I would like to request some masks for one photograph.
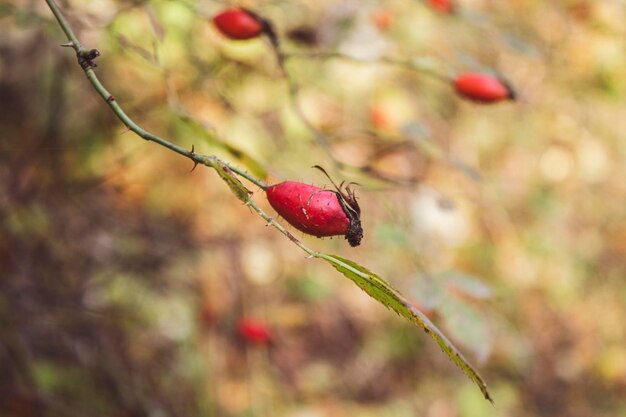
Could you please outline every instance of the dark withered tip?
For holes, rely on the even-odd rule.
[[[508,80],[503,77],[499,77],[500,81],[502,82],[506,89],[508,94],[507,99],[515,101],[516,100],[518,96],[516,91]]]
[[[361,224],[360,219],[356,218],[352,218],[350,221],[350,225],[346,234],[345,237],[349,242],[350,246],[354,247],[359,246],[363,237],[363,230]]]

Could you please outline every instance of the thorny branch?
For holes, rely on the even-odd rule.
[[[266,189],[268,185],[262,180],[239,168],[213,155],[204,155],[196,153],[194,148],[188,150],[142,128],[127,115],[112,95],[99,80],[94,70],[95,64],[93,60],[100,55],[97,50],[85,48],[80,42],[54,0],[45,0],[70,42],[62,45],[73,48],[76,52],[78,63],[85,72],[86,76],[94,88],[124,125],[143,139],[156,143],[188,158],[194,163],[194,167],[199,164],[215,169],[231,188],[238,187],[236,194],[243,202],[251,208],[268,223],[292,241],[311,257],[317,257],[318,253],[307,247],[257,205],[237,178],[232,175],[233,173],[248,180],[262,189]]]
[[[86,76],[94,88],[124,125],[143,139],[156,143],[190,159],[194,164],[194,169],[198,164],[213,168],[222,179],[230,188],[234,195],[272,226],[289,239],[310,257],[324,260],[354,282],[372,297],[424,329],[439,345],[442,349],[480,389],[487,400],[493,401],[484,382],[477,372],[461,354],[423,314],[412,307],[410,303],[384,280],[357,264],[345,259],[313,250],[307,247],[274,219],[262,210],[252,198],[250,192],[234,174],[248,180],[263,189],[269,187],[266,183],[243,170],[224,161],[213,155],[202,155],[195,152],[195,148],[188,150],[142,128],[127,115],[112,95],[99,80],[94,70],[96,66],[94,60],[101,54],[95,49],[85,48],[76,37],[69,23],[62,14],[54,0],[45,0],[69,40],[64,46],[73,48],[76,52],[78,63],[84,71]],[[284,57],[274,43],[279,56],[279,62],[283,65]]]

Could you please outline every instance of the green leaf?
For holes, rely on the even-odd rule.
[[[222,179],[226,182],[233,192],[237,198],[245,203],[249,201],[251,192],[236,178],[228,168],[219,162],[215,162],[210,165],[217,171],[217,172]]]
[[[231,155],[239,160],[247,166],[254,175],[263,179],[267,178],[267,170],[256,159],[237,147],[221,140],[206,126],[189,114],[176,103],[171,101],[170,107],[182,123],[192,130],[193,134],[198,136],[206,141],[210,145],[227,152]]]
[[[385,280],[355,262],[333,255],[318,253],[314,256],[325,260],[340,272],[352,281],[369,295],[401,316],[418,325],[437,342],[440,347],[480,389],[486,399],[493,403],[485,383],[478,373],[469,363],[458,350],[430,320]]]

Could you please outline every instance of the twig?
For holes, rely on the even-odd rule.
[[[93,68],[97,65],[93,62],[99,55],[99,51],[86,48],[79,42],[70,25],[61,12],[54,0],[45,0],[69,41],[61,46],[73,48],[76,52],[78,62],[85,72],[86,76],[94,88],[124,125],[130,130],[142,138],[160,145],[192,160],[195,165],[203,165],[217,170],[225,181],[224,175],[228,175],[232,172],[256,185],[262,189],[266,189],[268,184],[242,169],[213,155],[204,155],[196,153],[194,149],[188,150],[142,128],[129,117],[111,94],[100,81]],[[249,195],[245,196],[241,193],[237,193],[237,196],[262,217],[270,225],[287,237],[311,257],[317,257],[318,253],[307,247],[275,220],[261,209],[252,199]],[[236,186],[229,182],[230,187]],[[232,180],[237,181],[233,176]]]
[[[282,73],[286,81],[287,85],[289,98],[292,109],[299,119],[312,134],[315,140],[324,151],[333,163],[336,169],[346,168],[348,165],[340,161],[335,158],[330,148],[330,141],[328,137],[309,121],[304,112],[300,104],[299,95],[300,88],[289,71],[286,62],[288,55],[284,53],[278,42],[271,42],[271,46],[276,56],[278,66]]]
[[[274,46],[276,55],[280,57],[279,65],[287,81],[292,105],[295,112],[308,129],[312,132],[316,140],[329,156],[337,169],[348,169],[366,174],[382,181],[399,185],[413,184],[418,181],[414,179],[403,181],[388,177],[378,172],[369,165],[362,167],[347,164],[334,158],[330,149],[330,142],[327,136],[314,126],[305,116],[298,102],[298,86],[286,68],[286,62],[291,59],[320,60],[339,59],[363,65],[374,64],[391,65],[422,74],[447,84],[453,83],[453,78],[438,71],[430,65],[412,60],[383,57],[375,60],[364,60],[336,51],[290,52],[284,52],[278,46]],[[443,161],[453,168],[459,171],[474,181],[480,181],[480,177],[472,169],[467,167],[462,161],[456,161],[443,155],[441,150],[437,149],[437,156],[431,152],[430,156]]]
[[[302,52],[282,53],[283,60],[297,59],[306,60],[316,60],[339,59],[359,64],[380,64],[400,67],[412,71],[422,74],[449,84],[452,80],[450,76],[437,71],[430,66],[424,64],[420,64],[414,61],[416,60],[397,59],[386,57],[372,60],[366,59],[361,59],[336,51],[317,51],[313,52]]]
[[[292,109],[306,127],[313,135],[316,141],[325,152],[333,163],[334,167],[339,170],[348,170],[362,173],[379,180],[398,185],[413,184],[417,182],[414,178],[404,181],[391,178],[377,171],[371,166],[355,166],[336,159],[331,150],[331,141],[327,135],[322,132],[308,120],[299,103],[299,86],[287,68],[287,61],[294,59],[307,59],[318,60],[339,59],[361,64],[378,64],[395,66],[419,73],[448,84],[453,81],[451,77],[436,70],[431,65],[421,64],[413,60],[387,58],[383,57],[376,60],[364,60],[336,51],[292,52],[285,52],[278,42],[271,42],[271,46],[277,58],[278,65],[286,81]],[[474,181],[477,177],[458,163],[440,155],[437,159],[442,159],[453,168],[459,170]]]

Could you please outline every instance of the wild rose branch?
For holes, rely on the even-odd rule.
[[[79,65],[94,88],[122,123],[141,138],[158,144],[191,160],[195,167],[199,164],[212,168],[229,187],[235,196],[311,257],[324,260],[379,302],[420,327],[433,339],[448,356],[479,388],[486,400],[493,401],[483,380],[478,373],[457,349],[431,321],[408,300],[385,280],[357,263],[341,257],[312,250],[305,245],[273,218],[263,211],[252,198],[251,193],[238,178],[244,178],[267,192],[271,205],[282,214],[298,229],[318,236],[344,234],[353,247],[361,241],[360,210],[353,192],[348,188],[336,187],[336,191],[304,187],[304,184],[285,182],[272,186],[241,169],[212,155],[197,154],[194,148],[188,150],[142,128],[128,116],[113,96],[100,81],[94,70],[99,53],[96,49],[85,48],[80,42],[54,0],[45,0],[66,36],[69,42],[62,46],[74,48]],[[277,52],[277,38],[268,21],[255,14],[243,16],[248,32],[244,37],[257,32],[268,35]],[[328,219],[332,226],[317,222],[315,217]],[[260,29],[254,26],[255,18],[260,24]],[[284,58],[279,52],[279,61]],[[253,17],[251,30],[251,20],[247,17]],[[502,95],[497,88],[496,93]]]

